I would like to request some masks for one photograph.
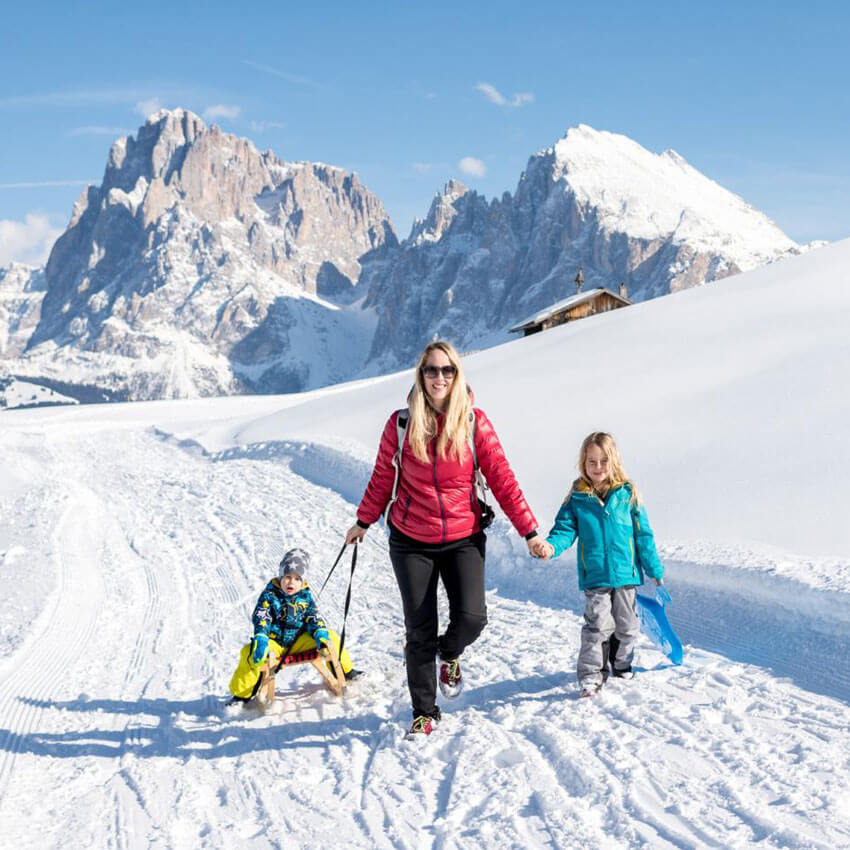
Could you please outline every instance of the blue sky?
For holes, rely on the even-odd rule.
[[[798,241],[850,237],[850,67],[845,33],[850,32],[850,8],[836,2],[595,3],[353,3],[275,4],[165,3],[21,4],[4,14],[0,41],[0,261],[36,259],[66,222],[85,181],[100,181],[111,140],[138,127],[145,112],[160,106],[185,106],[286,159],[322,161],[357,171],[362,181],[383,200],[401,236],[407,236],[413,217],[426,215],[433,194],[452,176],[490,197],[513,190],[530,154],[552,144],[578,122],[627,135],[656,152],[673,147],[703,173],[744,197]]]

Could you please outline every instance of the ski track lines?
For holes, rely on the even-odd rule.
[[[0,715],[5,726],[0,743],[0,790],[7,816],[9,806],[5,797],[22,742],[41,720],[45,705],[86,655],[96,631],[103,593],[103,589],[97,566],[100,555],[101,512],[97,500],[84,488],[74,487],[67,507],[58,524],[54,549],[57,554],[57,586],[44,614],[37,622],[41,630],[28,641],[20,663],[9,670],[0,681]]]
[[[319,587],[354,511],[328,484],[339,473],[348,486],[363,470],[299,444],[268,444],[213,456],[170,441],[155,431],[101,431],[53,440],[41,464],[67,491],[52,542],[58,584],[19,652],[0,676],[0,818],[4,835],[25,846],[36,828],[42,846],[263,848],[346,845],[353,848],[651,848],[837,847],[850,845],[847,730],[850,710],[840,703],[812,695],[757,668],[694,648],[677,669],[645,644],[638,654],[645,671],[633,682],[611,681],[596,700],[578,700],[573,670],[581,621],[568,610],[489,593],[490,624],[464,661],[467,690],[454,703],[443,703],[444,721],[428,740],[406,741],[403,732],[410,719],[402,658],[400,608],[381,530],[373,529],[360,551],[349,637],[355,664],[368,671],[343,700],[333,700],[304,667],[279,676],[276,711],[227,714],[220,707],[240,644],[248,637],[250,609],[285,545],[305,545],[319,553],[310,582]],[[319,603],[324,616],[338,629],[349,565],[343,560]],[[26,509],[57,512],[46,491]],[[494,546],[494,560],[509,559],[504,547]]]

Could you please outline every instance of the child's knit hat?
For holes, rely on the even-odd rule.
[[[305,578],[305,572],[309,569],[310,563],[310,556],[306,551],[300,548],[294,548],[287,551],[283,556],[280,562],[279,569],[279,577],[282,578],[289,573],[296,573],[303,581]]]

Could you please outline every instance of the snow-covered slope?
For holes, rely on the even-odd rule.
[[[11,846],[72,847],[208,848],[318,846],[366,848],[836,848],[850,845],[850,668],[850,548],[844,478],[850,455],[842,424],[850,418],[850,344],[842,318],[850,308],[850,241],[743,276],[553,330],[466,358],[478,401],[492,417],[518,477],[545,529],[570,481],[579,440],[590,428],[611,428],[644,495],[668,572],[672,620],[688,647],[684,667],[673,668],[646,642],[639,648],[637,679],[610,682],[597,701],[578,701],[573,669],[581,623],[572,556],[545,565],[530,560],[520,539],[500,519],[488,534],[489,626],[464,659],[467,691],[444,707],[445,723],[421,748],[402,741],[409,710],[404,679],[400,606],[381,528],[372,528],[360,552],[347,643],[367,676],[340,702],[323,693],[305,669],[280,677],[276,713],[230,716],[220,707],[254,599],[284,546],[304,544],[315,554],[314,586],[325,576],[362,492],[384,418],[405,397],[409,373],[297,395],[242,397],[4,413],[0,465],[0,833]],[[343,566],[319,600],[323,612],[339,628],[346,580]]]

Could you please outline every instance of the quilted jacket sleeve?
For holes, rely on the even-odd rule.
[[[664,569],[657,552],[653,532],[649,523],[645,508],[641,505],[632,509],[632,516],[636,555],[638,564],[647,576],[659,580],[663,577]]]
[[[255,606],[252,616],[252,622],[254,630],[254,634],[264,634],[268,636],[271,625],[276,616],[277,608],[273,593],[266,588],[260,596]]]
[[[479,465],[488,485],[499,504],[519,534],[526,537],[536,530],[537,522],[519,486],[491,422],[483,411],[475,409],[476,423],[474,438],[476,453]]]
[[[398,413],[396,412],[391,415],[386,424],[381,437],[377,455],[371,476],[365,492],[357,511],[358,524],[366,528],[380,518],[391,498],[395,475],[393,460],[398,447],[396,424]]]
[[[556,516],[554,524],[546,539],[554,548],[553,557],[557,557],[572,546],[577,536],[577,523],[569,498],[562,505]]]
[[[317,629],[326,629],[327,627],[319,613],[314,599],[311,593],[307,593],[307,608],[304,615],[303,625],[307,633],[313,638]]]

